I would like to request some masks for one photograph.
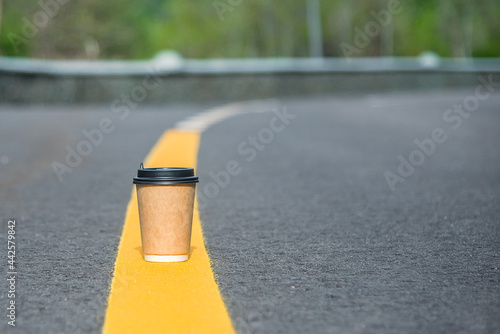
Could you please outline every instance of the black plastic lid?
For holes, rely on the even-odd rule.
[[[181,184],[198,183],[200,178],[194,175],[194,168],[178,167],[154,168],[145,168],[141,162],[140,169],[138,169],[137,177],[133,177],[133,184],[138,184],[171,185]]]

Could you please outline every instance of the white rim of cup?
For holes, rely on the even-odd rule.
[[[144,259],[149,262],[180,262],[188,260],[188,255],[150,255],[144,254]]]

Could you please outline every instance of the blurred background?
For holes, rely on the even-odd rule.
[[[170,0],[128,1],[122,0],[89,0],[83,1],[61,0],[0,0],[2,5],[0,43],[1,56],[29,57],[47,59],[149,59],[163,49],[174,50],[186,58],[293,57],[306,57],[313,56],[338,57],[417,56],[425,51],[431,51],[442,57],[500,57],[500,0],[428,0],[424,1],[352,0],[290,0],[283,2],[264,0],[206,0],[192,1]],[[390,4],[397,6],[397,12],[386,18],[380,13],[387,12]],[[383,24],[369,26],[371,21]],[[371,28],[372,36],[366,37]]]

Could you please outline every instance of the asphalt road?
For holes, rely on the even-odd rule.
[[[473,89],[430,93],[387,94],[283,100],[279,118],[272,112],[240,115],[213,126],[202,135],[197,172],[201,180],[198,191],[204,199],[201,214],[207,247],[213,262],[213,268],[236,330],[241,333],[498,333],[500,329],[500,129],[500,94],[487,98],[467,117],[446,111],[475,93]],[[173,107],[140,107],[123,120],[109,111],[109,106],[61,107],[0,107],[0,197],[1,241],[5,253],[0,263],[7,276],[7,220],[16,219],[17,270],[16,293],[16,329],[10,328],[5,315],[0,322],[0,332],[39,333],[97,333],[101,331],[114,260],[135,170],[163,131],[188,116],[211,107],[204,105],[185,105]],[[61,174],[61,183],[51,165],[54,161],[65,163],[68,145],[75,150],[85,136],[82,131],[98,128],[105,118],[109,118],[103,140],[69,172]],[[241,168],[236,176],[224,177],[228,161],[236,160]],[[7,308],[7,280],[1,281],[0,306]],[[387,171],[394,188],[387,182]]]

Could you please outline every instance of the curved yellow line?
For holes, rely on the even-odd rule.
[[[235,333],[211,269],[209,257],[204,244],[200,219],[196,203],[194,212],[191,251],[188,262],[172,263],[148,263],[142,258],[139,220],[135,188],[129,203],[117,256],[103,331],[104,334],[145,333]],[[194,132],[182,132],[175,130],[168,130],[163,135],[145,160],[145,167],[162,167],[169,166],[196,167],[200,133]]]

